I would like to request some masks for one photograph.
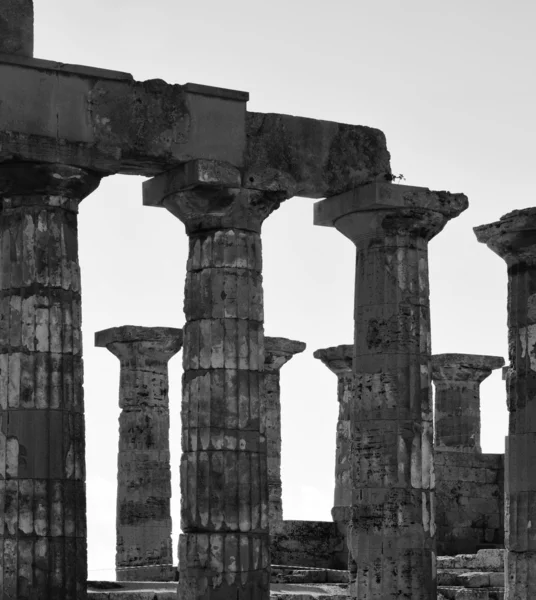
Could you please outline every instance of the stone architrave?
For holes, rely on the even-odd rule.
[[[120,360],[119,404],[121,409],[119,424],[118,479],[116,528],[117,539],[116,552],[116,580],[121,581],[171,581],[175,579],[172,548],[172,523],[170,511],[171,483],[169,433],[168,362],[182,347],[182,329],[160,327],[122,326],[95,333],[95,345],[106,348]]]
[[[54,164],[10,164],[0,165],[0,245],[0,520],[0,599],[28,600],[36,598],[86,599],[87,561],[85,479],[85,428],[81,331],[81,297],[78,255],[77,214],[80,201],[97,188],[100,177],[77,168]]]
[[[463,354],[440,354],[432,356],[432,378],[435,388],[435,395],[434,438],[435,450],[468,453],[481,453],[481,442],[480,384],[495,370],[503,366],[505,361],[502,357],[481,355]]]
[[[264,337],[265,356],[261,404],[262,409],[265,415],[267,448],[269,504],[269,524],[270,530],[275,529],[283,520],[281,469],[281,412],[280,389],[280,370],[295,354],[303,352],[306,347],[305,343],[284,338]]]
[[[339,413],[337,425],[336,444],[335,477],[334,504],[332,511],[332,516],[335,522],[344,522],[348,516],[348,509],[352,504],[351,465],[350,458],[350,411],[354,390],[353,355],[353,345],[340,345],[335,347],[320,349],[314,352],[313,356],[321,361],[337,376],[338,382],[337,397],[339,405]]]
[[[357,402],[350,409],[350,425],[353,487],[351,517],[348,528],[350,563],[355,562],[351,574],[351,596],[363,600],[394,600],[403,597],[415,600],[431,600],[436,598],[433,451],[433,433],[430,362],[431,358],[427,243],[444,228],[447,222],[467,208],[467,198],[463,195],[386,183],[372,183],[315,204],[315,224],[335,227],[356,245],[356,277],[354,367]]]
[[[533,600],[536,596],[536,207],[508,213],[498,221],[474,228],[477,239],[506,261],[508,276],[508,340],[510,364],[506,371],[507,400],[510,413],[505,468],[505,544],[506,548],[505,597],[509,600]]]
[[[179,542],[179,597],[190,600],[221,600],[230,598],[244,600],[268,600],[270,567],[268,508],[267,453],[265,426],[261,419],[261,387],[265,359],[264,348],[261,231],[262,222],[286,196],[282,193],[243,189],[240,171],[229,165],[212,161],[194,161],[144,183],[144,204],[162,205],[185,223],[189,244],[184,306],[186,322],[184,327],[181,486],[181,534]]]

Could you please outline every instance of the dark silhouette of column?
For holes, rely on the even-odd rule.
[[[356,276],[354,366],[357,402],[351,407],[350,422],[352,453],[352,516],[348,528],[351,571],[350,595],[361,600],[397,600],[403,597],[415,600],[431,600],[436,598],[433,456],[433,433],[430,362],[431,358],[427,243],[449,222],[469,205],[465,196],[387,183],[372,183],[315,204],[315,224],[335,227],[356,245]]]
[[[57,600],[85,599],[87,575],[85,468],[85,429],[81,332],[81,298],[78,253],[77,217],[79,202],[99,186],[99,177],[78,168],[53,164],[0,164],[0,293],[0,521],[0,598],[23,600],[53,598]]]
[[[492,372],[504,365],[503,357],[466,354],[440,354],[432,356],[432,377],[435,388],[435,437],[435,449],[440,450],[469,453],[481,451],[480,436],[481,432],[480,385]]]
[[[512,211],[496,222],[474,228],[478,241],[484,243],[506,261],[508,276],[508,340],[510,364],[506,370],[507,399],[509,410],[509,435],[507,441],[505,475],[505,522],[506,570],[505,574],[506,598],[510,600],[533,600],[536,596],[536,208]]]
[[[267,457],[268,463],[269,511],[269,526],[272,531],[283,519],[281,469],[281,413],[280,390],[280,370],[295,354],[303,352],[306,347],[305,343],[284,338],[265,337],[265,356],[262,393],[261,401],[266,421]]]
[[[184,328],[181,487],[182,498],[181,519],[182,534],[179,541],[179,597],[190,600],[269,600],[270,559],[268,509],[267,452],[265,431],[260,412],[260,387],[265,358],[264,347],[261,232],[261,224],[286,196],[281,193],[241,188],[241,172],[226,163],[198,160],[144,183],[144,203],[154,205],[161,204],[185,223],[189,244],[184,306],[186,321]]]
[[[332,510],[332,516],[335,522],[344,522],[348,519],[349,508],[352,504],[351,465],[350,456],[351,447],[350,428],[350,412],[354,391],[354,377],[352,365],[353,357],[353,345],[341,345],[336,347],[332,347],[315,351],[313,356],[323,362],[337,377],[338,381],[337,396],[339,407],[339,413],[337,425],[336,444],[334,506]]]
[[[159,327],[123,326],[95,333],[95,345],[106,348],[120,360],[119,404],[121,409],[119,421],[118,479],[116,525],[116,580],[121,581],[171,581],[175,579],[172,548],[172,521],[170,511],[171,481],[169,433],[168,362],[182,347],[182,329]]]

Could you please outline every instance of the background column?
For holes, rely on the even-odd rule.
[[[271,531],[278,526],[283,520],[281,468],[281,413],[280,390],[280,370],[295,354],[303,352],[306,347],[305,343],[284,338],[265,337],[265,356],[261,402],[261,409],[265,412],[268,470],[269,508],[269,525]]]
[[[23,600],[32,599],[78,600],[86,598],[87,562],[85,476],[85,435],[82,358],[80,273],[78,258],[77,216],[79,202],[98,186],[99,178],[82,170],[62,165],[0,165],[0,303],[0,522],[0,600]]]
[[[509,213],[496,222],[474,228],[478,241],[484,243],[506,261],[508,274],[508,340],[510,365],[506,372],[507,390],[507,400],[510,413],[506,456],[505,497],[506,593],[507,600],[531,600],[536,598],[536,207]]]
[[[332,514],[334,521],[339,522],[347,521],[352,501],[351,469],[350,454],[351,441],[350,436],[350,408],[354,398],[353,349],[353,345],[342,345],[314,351],[313,356],[323,362],[338,378],[337,396],[339,407],[339,413],[337,425],[334,503]]]
[[[352,597],[361,600],[397,600],[403,597],[415,600],[436,599],[433,449],[433,430],[431,397],[429,289],[427,244],[448,222],[467,207],[467,197],[415,187],[379,183],[364,186],[315,204],[315,224],[335,227],[356,244],[356,276],[354,366],[357,402],[351,407],[352,481],[352,517],[348,530],[349,549],[355,563],[350,589]]]
[[[123,326],[96,332],[94,345],[106,348],[120,359],[119,403],[121,410],[119,421],[118,480],[116,526],[117,539],[116,554],[116,580],[121,581],[174,581],[176,570],[173,566],[172,539],[172,523],[170,511],[171,483],[169,435],[168,360],[182,348],[182,330],[162,327]]]
[[[144,183],[144,202],[157,205],[159,197],[166,208],[185,223],[189,244],[184,306],[186,322],[184,327],[181,486],[182,499],[181,522],[183,533],[179,542],[179,596],[185,600],[268,600],[270,568],[266,428],[261,412],[260,387],[265,358],[264,348],[261,231],[261,223],[278,205],[284,195],[242,189],[240,172],[229,165],[207,161],[194,161],[181,168]]]
[[[432,377],[435,388],[435,394],[434,441],[436,450],[460,452],[474,452],[481,453],[480,435],[481,431],[480,385],[494,370],[504,366],[504,361],[503,357],[465,354],[440,354],[432,356]]]

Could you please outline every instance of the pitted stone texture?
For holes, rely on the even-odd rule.
[[[439,555],[467,553],[474,553],[481,547],[504,544],[504,454],[488,454],[436,451],[435,457],[437,550]]]
[[[427,242],[443,229],[447,222],[467,208],[467,199],[464,195],[382,183],[372,183],[315,204],[315,224],[335,227],[356,244],[356,278],[354,362],[356,400],[350,412],[352,471],[352,496],[351,519],[348,526],[349,565],[352,581],[350,588],[352,597],[369,600],[394,600],[405,594],[413,600],[436,600],[435,560],[434,484],[428,265]]]
[[[533,467],[536,462],[536,298],[536,208],[510,212],[497,222],[474,228],[477,238],[505,260],[508,268],[508,334],[510,367],[506,373],[508,406],[510,411],[509,432],[506,445],[505,508],[505,543],[507,551],[506,568],[506,599],[525,600],[536,597],[536,534],[532,524],[536,522],[536,474]]]
[[[337,523],[320,521],[304,521],[288,520],[280,523],[276,530],[271,532],[271,553],[273,565],[299,566],[331,569],[347,569],[348,561],[348,553],[344,527]]]
[[[441,354],[432,356],[432,377],[435,387],[435,411],[434,422],[436,451],[467,452],[481,452],[480,436],[481,432],[480,385],[494,370],[504,366],[504,361],[503,357],[463,354]]]
[[[33,28],[34,22],[33,0],[2,0],[0,7],[0,54],[18,55],[30,57],[33,56],[34,38]]]
[[[200,164],[179,169],[144,184],[144,195],[155,205],[161,204],[185,223],[190,243],[185,292],[186,323],[184,327],[181,486],[181,527],[184,533],[179,540],[179,596],[193,600],[215,600],[235,598],[267,600],[269,596],[269,538],[266,415],[262,410],[262,392],[265,360],[262,276],[261,223],[285,196],[281,193],[267,193],[230,187],[233,171]]]
[[[265,349],[265,355],[264,372],[262,377],[261,394],[261,411],[264,415],[266,426],[265,432],[267,445],[269,504],[269,525],[271,532],[283,519],[281,468],[281,411],[280,388],[280,370],[295,354],[303,352],[306,347],[305,343],[284,338],[265,337],[264,341]]]
[[[123,326],[100,331],[95,334],[95,346],[105,347],[120,360],[120,378],[119,403],[122,410],[119,419],[118,483],[116,527],[117,536],[116,555],[116,577],[118,581],[169,581],[175,579],[171,538],[172,524],[170,511],[171,483],[169,436],[168,361],[182,347],[182,329],[159,327]]]
[[[85,485],[85,433],[81,331],[80,269],[78,259],[77,214],[79,202],[98,186],[99,178],[82,170],[62,165],[32,165],[12,164],[0,166],[0,245],[0,498],[0,520],[3,524],[0,534],[0,598],[23,600],[38,598],[85,599],[87,571]]]
[[[332,511],[332,516],[335,521],[343,521],[349,512],[342,507],[350,507],[352,503],[351,469],[350,450],[351,443],[350,432],[350,409],[353,401],[355,388],[354,383],[354,376],[352,367],[353,355],[353,345],[342,345],[335,347],[320,349],[314,352],[314,357],[320,360],[336,375],[338,380],[337,395],[339,406],[339,414],[337,423],[336,444],[335,479],[334,504]]]
[[[317,198],[338,194],[361,184],[380,179],[384,181],[386,175],[390,175],[390,157],[383,132],[369,127],[350,125],[277,114],[248,113],[246,123],[247,147],[244,180],[245,187],[264,190],[287,190],[290,196],[295,195]]]

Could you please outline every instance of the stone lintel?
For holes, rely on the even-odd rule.
[[[177,351],[182,346],[183,336],[182,329],[166,327],[150,327],[126,325],[107,329],[95,333],[95,346],[100,347],[106,347],[110,344],[114,343],[157,342],[169,343],[175,341],[178,347]]]
[[[4,56],[0,60],[0,104],[4,107],[0,114],[0,161],[57,162],[90,169],[101,174],[120,173],[153,176],[197,158],[225,161],[238,167],[243,165],[246,143],[246,102],[244,94],[196,85],[172,85],[160,80],[133,81],[130,74],[26,58]]]
[[[89,169],[104,175],[118,173],[152,177],[196,159],[227,162],[241,171],[242,186],[253,190],[280,193],[286,198],[296,195],[315,198],[335,195],[365,182],[383,179],[390,174],[389,157],[383,132],[372,128],[285,115],[253,113],[246,112],[248,93],[189,83],[182,85],[169,84],[161,80],[134,81],[129,73],[4,54],[0,58],[0,105],[0,161],[57,162]]]
[[[0,53],[29,57],[33,56],[34,44],[34,17],[33,0],[1,0],[0,5]]]
[[[354,345],[340,345],[339,346],[316,350],[313,354],[314,358],[319,359],[325,365],[335,374],[338,376],[352,373],[353,365],[353,357]]]
[[[485,244],[509,264],[516,262],[527,262],[532,263],[536,262],[536,207],[519,210],[515,210],[502,216],[499,221],[475,227],[474,231],[478,241]]]
[[[321,198],[338,194],[362,184],[390,177],[390,157],[383,132],[374,128],[279,114],[270,114],[248,112],[246,119],[247,146],[244,178],[245,186],[255,189],[273,191],[288,191],[288,197],[295,195],[311,198]]]
[[[278,372],[284,364],[290,360],[295,354],[303,352],[307,345],[303,342],[292,340],[285,338],[272,337],[266,336],[264,339],[265,357],[264,372]]]
[[[493,370],[503,367],[505,361],[502,357],[494,356],[466,354],[439,354],[432,356],[432,378],[434,382],[445,381],[471,381],[480,383],[490,375]]]
[[[198,187],[231,188],[239,188],[241,184],[241,175],[239,170],[231,164],[221,161],[198,159],[183,164],[172,170],[161,174],[153,178],[143,182],[143,204],[146,206],[163,207],[165,198],[179,192]]]

